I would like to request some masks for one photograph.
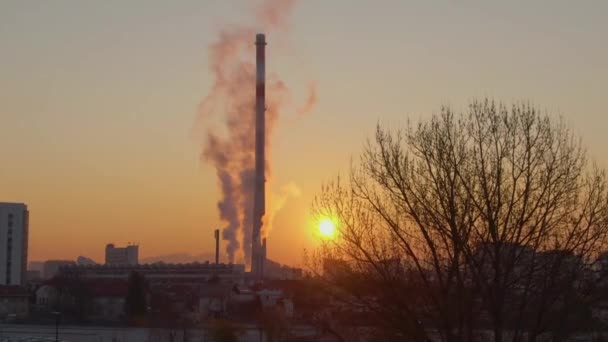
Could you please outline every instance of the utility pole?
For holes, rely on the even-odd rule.
[[[61,313],[56,311],[50,313],[56,317],[55,326],[55,342],[59,342],[59,330],[60,317]]]

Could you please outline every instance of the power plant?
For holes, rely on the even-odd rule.
[[[264,275],[264,269],[266,258],[266,239],[262,243],[261,232],[265,210],[265,113],[266,109],[265,98],[265,50],[266,42],[264,34],[260,33],[256,35],[256,99],[255,122],[255,177],[253,219],[252,235],[251,272],[254,278],[259,281],[263,279]]]

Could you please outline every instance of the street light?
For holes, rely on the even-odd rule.
[[[57,311],[54,311],[50,313],[56,317],[55,328],[55,341],[58,342],[59,342],[59,338],[58,331],[61,314],[61,313]]]

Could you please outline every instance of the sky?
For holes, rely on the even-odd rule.
[[[222,28],[253,21],[252,2],[232,0],[180,1],[36,1],[1,0],[0,8],[0,202],[26,202],[30,211],[29,260],[70,259],[83,255],[102,261],[105,243],[139,243],[141,257],[178,253],[201,254],[213,250],[213,230],[221,225],[216,205],[220,195],[214,169],[200,160],[201,140],[193,131],[199,105],[213,81],[208,66],[209,48]],[[302,118],[291,112],[283,113],[272,138],[273,182],[278,185],[294,182],[301,189],[301,196],[289,199],[277,216],[267,244],[269,258],[294,265],[301,265],[304,250],[315,247],[310,204],[323,183],[347,172],[352,159],[356,159],[366,140],[372,136],[376,124],[397,126],[433,115],[445,104],[462,111],[470,100],[486,96],[506,102],[529,101],[551,114],[563,116],[588,147],[590,158],[607,168],[608,118],[604,101],[608,87],[608,1],[540,1],[484,2],[480,1],[310,0],[298,2],[291,16],[289,40],[273,50],[272,36],[267,37],[267,70],[278,73],[291,88],[295,101],[302,100],[309,80],[317,84],[318,102],[313,111]]]

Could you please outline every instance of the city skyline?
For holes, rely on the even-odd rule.
[[[196,1],[171,4],[162,2],[102,3],[24,3],[6,2],[0,16],[0,38],[7,52],[0,67],[1,107],[0,143],[8,153],[0,173],[0,201],[27,203],[30,211],[30,260],[74,259],[81,254],[101,261],[106,243],[123,244],[134,240],[140,244],[142,257],[183,252],[195,255],[214,251],[213,230],[223,226],[215,207],[220,195],[213,167],[199,161],[201,140],[194,127],[197,108],[213,81],[207,69],[209,46],[216,40],[218,32],[237,20],[252,21],[247,3],[206,5]],[[604,10],[583,3],[571,9],[566,1],[514,5],[449,3],[445,6],[389,1],[377,7],[364,1],[300,1],[293,11],[288,41],[274,43],[269,35],[269,71],[279,72],[293,89],[295,105],[302,103],[310,79],[317,84],[319,103],[310,114],[300,118],[293,108],[283,113],[274,134],[271,164],[277,185],[295,183],[302,195],[288,200],[277,215],[268,245],[268,258],[295,265],[301,264],[303,249],[315,245],[309,205],[322,183],[347,172],[351,156],[356,159],[366,138],[372,137],[376,123],[401,124],[437,113],[443,103],[464,111],[470,97],[487,96],[500,100],[529,101],[550,112],[561,113],[588,146],[590,158],[605,167],[608,163],[603,147],[608,145],[602,90],[608,79],[608,47],[601,42],[608,32],[608,24],[602,19],[608,5],[599,3]]]

